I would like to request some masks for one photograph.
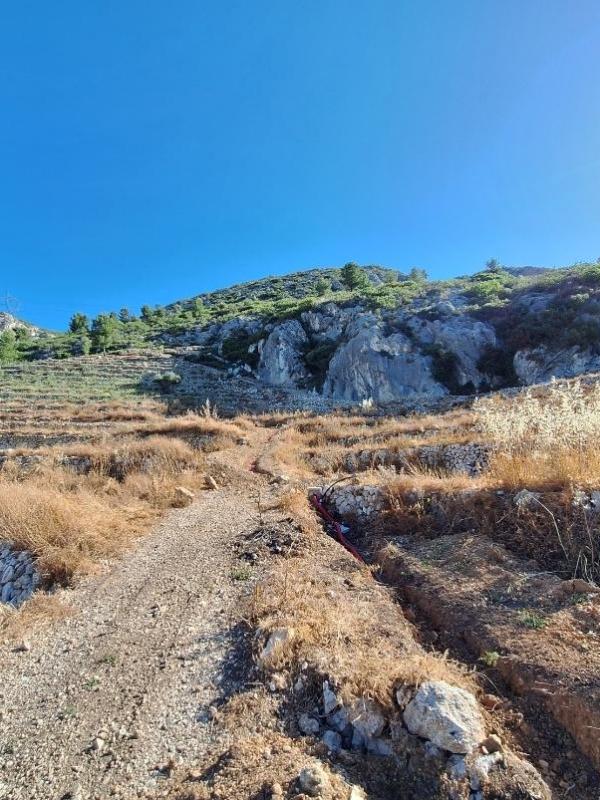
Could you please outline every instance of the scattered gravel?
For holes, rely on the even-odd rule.
[[[178,762],[200,759],[215,736],[212,709],[237,686],[229,664],[235,660],[237,614],[241,595],[250,590],[249,584],[230,579],[240,538],[257,526],[257,511],[250,492],[239,487],[206,492],[193,505],[171,512],[151,535],[104,576],[86,579],[77,588],[60,593],[75,611],[67,619],[30,637],[30,650],[0,649],[1,688],[0,797],[22,800],[73,798],[132,798],[144,796],[164,779]],[[259,481],[257,476],[248,475],[248,482]]]

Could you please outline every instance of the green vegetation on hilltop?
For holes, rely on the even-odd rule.
[[[341,268],[315,269],[241,284],[164,306],[143,306],[139,317],[124,308],[117,312],[100,314],[92,321],[79,312],[74,314],[67,332],[58,334],[42,333],[34,337],[25,329],[0,333],[0,361],[5,363],[43,358],[63,358],[91,353],[118,352],[145,347],[156,347],[193,329],[242,317],[260,319],[263,324],[299,317],[301,313],[332,301],[344,307],[361,303],[365,309],[374,312],[414,308],[415,313],[436,314],[435,305],[441,300],[461,297],[463,311],[495,325],[503,344],[502,349],[512,354],[518,348],[535,346],[546,341],[558,346],[576,344],[600,348],[600,263],[583,263],[567,268],[544,270],[529,268],[514,270],[504,268],[496,259],[490,259],[484,270],[476,274],[443,281],[429,281],[425,271],[416,267],[405,273],[376,266],[361,267],[353,262]],[[227,341],[225,359],[232,360],[239,349],[247,349],[247,343],[234,340]],[[501,359],[498,353],[489,353],[489,361],[497,364]]]

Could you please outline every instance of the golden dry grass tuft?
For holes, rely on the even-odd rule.
[[[95,559],[117,552],[121,549],[127,528],[124,517],[117,509],[112,508],[93,493],[82,489],[71,495],[33,480],[21,483],[0,481],[0,538],[13,543],[17,548],[30,550],[37,556],[40,569],[45,574],[57,580],[65,580],[77,569],[88,569]]]
[[[18,609],[6,604],[0,605],[0,633],[2,641],[7,642],[23,639],[33,630],[50,623],[64,618],[70,614],[70,608],[62,602],[55,596],[40,593],[36,593]]]
[[[592,488],[597,484],[600,461],[597,445],[600,435],[600,384],[588,385],[579,379],[567,382],[553,383],[543,389],[530,390],[510,399],[495,397],[478,401],[475,405],[478,428],[483,436],[495,444],[496,451],[490,466],[489,476],[500,484],[513,488],[530,487],[556,488],[575,484]]]

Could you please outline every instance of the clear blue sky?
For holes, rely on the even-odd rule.
[[[21,315],[46,326],[63,327],[74,309],[89,313],[172,300],[255,277],[353,260],[405,268],[418,264],[437,278],[474,271],[493,255],[508,264],[559,264],[600,257],[600,3],[596,0],[338,0],[96,0],[21,0],[0,4],[0,290],[19,298]]]

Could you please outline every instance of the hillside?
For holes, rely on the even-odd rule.
[[[491,268],[478,275],[437,283],[376,268],[317,271],[261,281],[154,310],[88,321],[76,316],[70,334],[3,332],[6,358],[0,369],[0,656],[5,744],[0,748],[0,796],[195,800],[320,798],[324,800],[572,800],[596,800],[600,784],[599,619],[600,552],[597,442],[600,425],[600,388],[595,376],[482,394],[491,389],[597,369],[600,268],[594,264],[553,271]]]
[[[350,265],[269,278],[202,295],[158,308],[143,307],[139,318],[123,308],[118,314],[104,314],[91,321],[79,314],[73,316],[70,333],[54,335],[24,327],[2,333],[2,362],[55,360],[91,354],[116,354],[139,350],[170,355],[172,361],[164,360],[166,379],[156,385],[192,397],[196,390],[186,379],[191,369],[224,382],[237,376],[255,382],[256,391],[269,393],[269,387],[304,397],[297,407],[308,407],[305,395],[317,393],[328,403],[390,403],[480,393],[495,389],[536,383],[600,370],[600,265],[591,263],[551,270],[529,267],[505,269],[492,261],[483,272],[446,281],[429,281],[421,269],[404,274],[386,268]]]

